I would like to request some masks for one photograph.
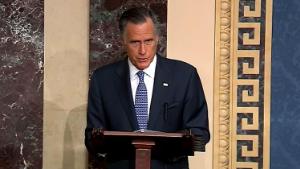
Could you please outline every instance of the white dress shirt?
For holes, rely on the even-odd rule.
[[[151,102],[152,97],[154,80],[155,74],[156,64],[157,60],[157,56],[155,55],[153,59],[148,68],[147,68],[143,70],[145,74],[144,77],[144,81],[146,86],[147,92],[148,106],[148,110],[147,112],[149,116],[149,113]],[[130,73],[130,78],[132,93],[134,103],[135,105],[135,99],[137,87],[139,83],[139,79],[137,74],[136,73],[140,70],[135,67],[128,58],[129,69]]]

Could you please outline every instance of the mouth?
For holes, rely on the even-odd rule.
[[[148,58],[137,58],[139,62],[144,62],[148,61]]]

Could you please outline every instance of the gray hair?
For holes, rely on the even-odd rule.
[[[157,20],[157,16],[149,9],[145,7],[135,7],[127,10],[122,14],[119,20],[119,29],[122,35],[123,35],[126,25],[130,22],[136,24],[138,24],[145,23],[147,18],[150,18],[154,24],[156,34],[159,35],[159,30],[157,25],[158,21]]]

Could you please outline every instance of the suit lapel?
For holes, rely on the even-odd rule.
[[[138,124],[135,113],[134,108],[132,93],[129,74],[129,67],[127,61],[127,59],[123,59],[125,60],[120,63],[121,65],[116,70],[116,74],[117,72],[119,79],[120,77],[120,82],[117,84],[119,93],[120,96],[119,97],[121,101],[121,103],[124,109],[127,114],[128,119],[131,125],[133,130],[137,130],[138,128]]]
[[[167,66],[163,59],[165,59],[158,56],[157,58],[157,62],[154,82],[152,99],[150,109],[150,113],[148,125],[148,129],[153,130],[157,130],[155,127],[157,120],[161,120],[159,118],[160,113],[162,113],[163,107],[163,106],[167,100],[168,94],[170,90],[169,91],[169,86],[171,83],[171,75]]]

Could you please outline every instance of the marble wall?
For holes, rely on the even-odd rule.
[[[123,52],[121,47],[120,38],[120,34],[118,28],[118,19],[122,12],[127,9],[134,6],[145,6],[150,8],[157,15],[159,23],[158,25],[160,30],[160,41],[158,49],[158,52],[163,55],[167,54],[166,53],[167,29],[167,0],[113,0],[91,0],[90,3],[90,73],[98,67],[106,64],[111,63],[124,58]]]
[[[299,168],[300,164],[299,158],[300,156],[300,146],[299,142],[300,138],[300,106],[299,102],[300,98],[300,78],[299,74],[300,68],[300,53],[299,49],[300,45],[300,24],[300,0],[291,0],[287,1],[273,0],[274,5],[273,14],[273,27],[272,60],[272,93],[271,116],[271,169],[284,169],[289,168],[294,169]]]
[[[44,51],[43,38],[44,4],[43,0],[6,0],[0,2],[0,169],[41,168],[42,164],[42,128],[43,122],[42,118],[43,100],[43,59]]]

